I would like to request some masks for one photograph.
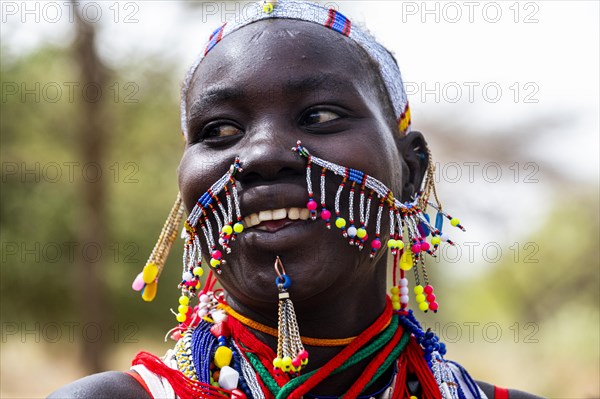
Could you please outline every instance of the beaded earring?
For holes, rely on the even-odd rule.
[[[442,233],[444,218],[449,219],[451,225],[465,231],[459,220],[444,212],[436,192],[434,182],[434,167],[429,153],[429,162],[426,175],[421,190],[414,196],[412,201],[404,202],[399,201],[385,184],[362,171],[338,165],[313,155],[299,142],[291,149],[307,161],[306,174],[308,197],[307,207],[311,213],[311,219],[316,221],[318,204],[314,197],[312,182],[312,166],[316,165],[321,168],[320,183],[320,193],[321,217],[330,229],[331,211],[326,207],[325,190],[325,182],[327,171],[336,176],[341,177],[334,199],[335,226],[340,229],[343,237],[348,239],[349,244],[362,250],[366,244],[370,244],[370,258],[374,259],[381,246],[381,231],[384,213],[388,216],[389,230],[389,238],[387,246],[393,257],[393,273],[392,302],[395,310],[406,310],[409,302],[408,283],[405,273],[413,268],[415,279],[415,300],[422,311],[432,310],[436,313],[439,307],[425,267],[425,253],[434,256],[442,241],[454,246],[447,234]],[[371,211],[373,200],[376,204],[374,238],[368,243],[369,237],[368,230],[371,220]],[[343,214],[341,209],[342,195],[348,185],[348,209]],[[436,222],[433,226],[427,213],[428,206],[437,211]],[[429,200],[432,193],[436,203]],[[425,285],[421,285],[421,276]],[[358,212],[358,220],[354,219]]]
[[[287,291],[291,285],[291,280],[287,274],[279,257],[277,257],[274,266],[277,276],[275,280],[279,292],[278,329],[278,336],[277,353],[276,357],[273,361],[274,371],[281,370],[286,373],[297,374],[301,371],[302,367],[308,363],[308,353],[304,348],[301,340],[295,313],[293,304]]]
[[[161,273],[173,243],[177,237],[179,227],[184,211],[184,207],[180,192],[178,193],[175,203],[172,208],[162,229],[158,240],[153,249],[151,254],[142,271],[136,277],[133,282],[132,287],[135,291],[141,291],[142,300],[149,302],[155,298],[158,284],[158,279]]]

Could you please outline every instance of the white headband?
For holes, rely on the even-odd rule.
[[[388,93],[395,112],[400,133],[405,135],[410,129],[410,110],[399,68],[391,53],[375,40],[373,36],[357,27],[352,25],[350,20],[335,10],[325,8],[317,4],[295,0],[266,1],[263,6],[258,4],[235,18],[229,20],[213,32],[205,47],[205,51],[199,55],[189,70],[185,78],[182,89],[181,106],[181,125],[183,134],[187,137],[187,95],[192,78],[200,63],[210,50],[226,36],[243,27],[257,21],[274,18],[283,19],[292,19],[316,23],[336,31],[352,39],[369,54],[376,63]]]

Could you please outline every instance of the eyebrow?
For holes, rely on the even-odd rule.
[[[329,73],[314,75],[290,79],[282,85],[282,89],[286,92],[319,92],[319,97],[339,91],[343,91],[343,96],[354,95],[358,95],[359,91],[354,82],[342,79],[337,74]],[[193,101],[188,112],[188,119],[192,119],[203,112],[202,111],[226,102],[238,102],[243,101],[249,97],[247,90],[238,86],[228,86],[221,84],[217,84],[201,89],[201,96]],[[274,87],[268,87],[267,92],[271,91]]]

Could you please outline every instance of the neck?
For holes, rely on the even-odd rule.
[[[386,302],[386,288],[385,284],[386,260],[384,256],[377,263],[373,264],[373,271],[366,276],[357,276],[354,287],[334,287],[304,302],[294,302],[298,324],[301,335],[306,337],[336,339],[357,336],[369,327],[383,313]],[[360,375],[371,358],[367,358],[344,372],[328,378],[313,390],[313,394],[332,396],[345,392]],[[228,303],[236,312],[277,330],[277,304],[275,300],[271,310],[258,312],[228,296]],[[306,346],[310,359],[305,372],[321,367],[341,351],[345,347],[328,347]],[[269,346],[275,352],[277,344],[277,338],[259,331],[251,330],[257,338]],[[392,370],[385,374],[370,389],[376,391],[389,382]]]

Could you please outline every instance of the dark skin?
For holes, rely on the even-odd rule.
[[[187,97],[188,133],[179,171],[179,184],[187,209],[191,210],[199,196],[225,172],[236,156],[240,156],[244,170],[236,176],[243,216],[263,210],[305,206],[307,200],[305,174],[306,160],[289,150],[299,140],[315,155],[339,164],[363,171],[379,179],[406,201],[420,185],[427,167],[426,144],[420,132],[399,137],[387,98],[381,94],[381,79],[372,72],[372,63],[353,41],[329,29],[301,21],[273,20],[254,23],[227,36],[204,59],[195,74]],[[337,338],[359,335],[384,311],[386,291],[386,251],[379,251],[371,262],[368,249],[360,252],[343,240],[338,229],[326,230],[322,222],[298,221],[274,232],[247,229],[235,242],[218,279],[227,293],[228,303],[240,313],[265,324],[276,327],[277,308],[274,263],[275,256],[280,256],[292,281],[291,293],[302,335],[325,338]],[[136,381],[123,373],[109,372],[85,378],[63,388],[49,397],[148,397]],[[364,369],[365,362],[326,380],[311,393],[322,395],[338,395],[348,389]],[[309,370],[320,367],[342,348],[307,347],[310,354]],[[332,204],[339,180],[332,179],[326,190],[327,204]],[[262,341],[275,348],[276,338],[256,333]],[[383,376],[371,389],[377,390],[389,381],[390,374]],[[313,187],[318,188],[318,167],[313,175]],[[489,398],[493,396],[490,386],[481,384]],[[511,390],[511,397],[532,397]],[[383,226],[382,242],[389,239]]]

